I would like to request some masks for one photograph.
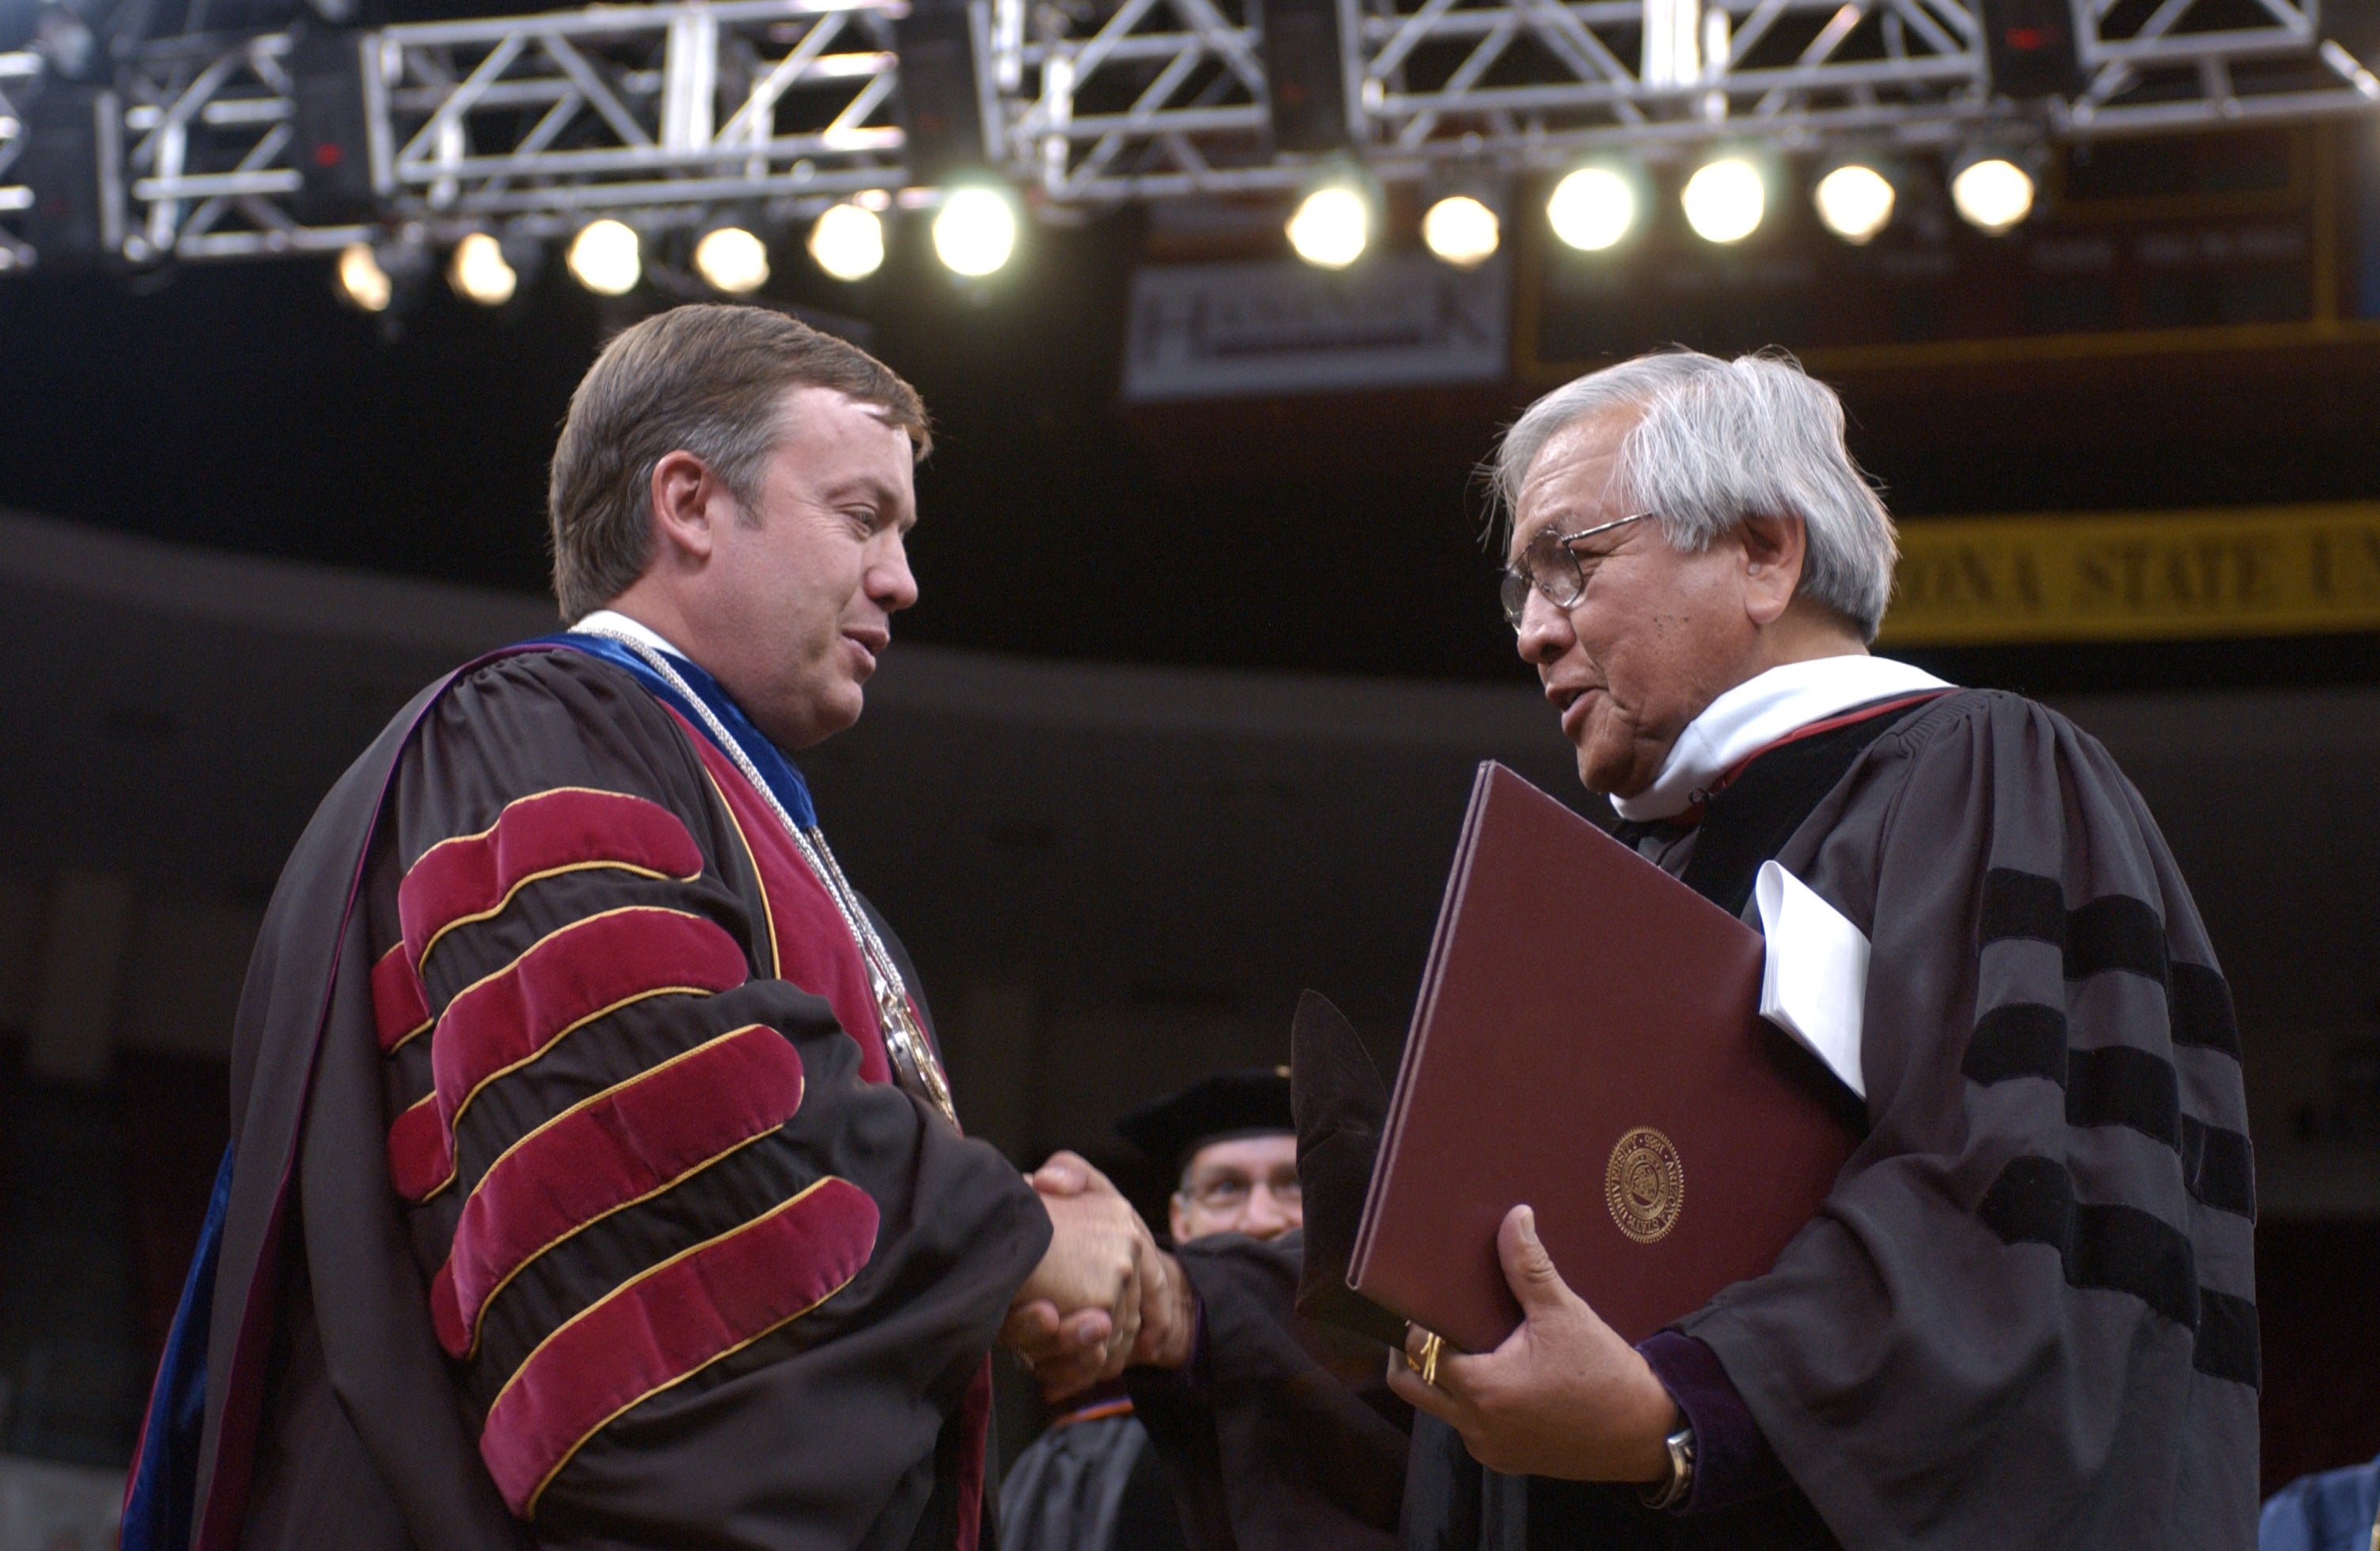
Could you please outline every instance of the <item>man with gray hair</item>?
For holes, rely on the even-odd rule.
[[[1870,939],[1858,1056],[1834,1090],[1860,1140],[1824,1205],[1771,1267],[1633,1348],[1562,1282],[1522,1204],[1501,1224],[1499,1253],[1525,1321],[1498,1350],[1392,1370],[1390,1387],[1418,1410],[1404,1496],[1404,1543],[1435,1550],[1569,1546],[2246,1546],[2255,1534],[2257,1454],[2252,1167],[2231,1000],[2185,885],[2143,804],[2099,744],[2056,713],[2012,695],[1963,690],[1866,651],[1886,609],[1896,555],[1892,522],[1847,452],[1839,401],[1787,358],[1647,355],[1576,381],[1537,401],[1506,434],[1495,467],[1508,529],[1504,607],[1590,788],[1611,796],[1624,841],[1720,906],[1756,924],[1755,879],[1773,859]],[[1307,1246],[1360,1206],[1306,1181]]]

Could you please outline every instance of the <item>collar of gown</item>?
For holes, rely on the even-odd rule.
[[[630,617],[610,609],[600,609],[588,614],[569,628],[576,632],[606,633],[628,636],[650,647],[684,661],[692,661],[686,653],[651,628]]]
[[[1613,799],[1612,806],[1623,819],[1639,822],[1674,818],[1685,812],[1714,779],[1762,747],[1810,723],[1865,703],[1896,696],[1953,687],[1942,680],[1905,663],[1861,653],[1792,662],[1764,673],[1719,695],[1681,734],[1651,785],[1633,796]]]

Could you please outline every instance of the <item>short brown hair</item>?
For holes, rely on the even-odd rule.
[[[799,386],[825,387],[874,408],[909,435],[918,459],[931,449],[927,412],[917,392],[890,369],[856,346],[773,310],[749,306],[702,304],[680,307],[641,321],[609,342],[575,392],[551,467],[549,498],[553,587],[565,624],[572,624],[614,599],[643,575],[652,554],[649,489],[655,466],[672,451],[686,451],[704,462],[748,513],[755,508],[762,470],[781,434],[780,409],[787,390]]]

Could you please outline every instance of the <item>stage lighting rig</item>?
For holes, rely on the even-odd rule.
[[[838,281],[856,282],[873,274],[882,265],[886,252],[882,220],[876,212],[847,201],[832,206],[818,216],[808,240],[808,251],[822,271]]]
[[[1878,157],[1842,157],[1822,166],[1813,186],[1812,201],[1822,224],[1836,236],[1855,246],[1864,246],[1889,224],[1898,200],[1897,170]]]
[[[1309,264],[1327,269],[1344,269],[1360,258],[1369,244],[1374,219],[1373,201],[1368,193],[1353,176],[1333,176],[1313,187],[1298,203],[1285,226],[1286,236],[1297,256]]]
[[[565,261],[573,276],[589,290],[603,296],[617,297],[635,289],[643,276],[639,237],[633,229],[616,219],[601,218],[581,228],[570,244]]]
[[[1001,270],[1013,255],[1018,237],[1018,220],[1013,197],[1004,188],[985,185],[970,185],[952,191],[932,221],[931,236],[937,255],[947,268],[965,278],[981,278]]]
[[[1748,153],[1727,151],[1706,161],[1690,176],[1681,194],[1681,205],[1690,227],[1705,240],[1720,245],[1734,244],[1753,235],[1766,215],[1767,191],[1763,169]]]
[[[2021,151],[1980,147],[1963,153],[1952,165],[1949,186],[1953,204],[1961,218],[1988,236],[2001,236],[2022,224],[2033,211],[2037,181],[2030,164],[2034,158]]]
[[[484,307],[498,307],[512,299],[518,287],[520,276],[507,260],[497,238],[484,231],[467,234],[455,248],[447,271],[448,283],[457,296]]]
[[[1559,239],[1581,251],[1602,251],[1618,244],[1635,226],[1641,203],[1639,187],[1642,177],[1610,165],[1598,164],[1578,167],[1563,176],[1549,194],[1547,209],[1548,221]]]
[[[743,296],[756,291],[769,280],[771,271],[766,246],[759,236],[739,225],[722,224],[705,232],[694,246],[693,265],[707,284],[724,294]]]
[[[1429,207],[1422,221],[1422,235],[1426,245],[1438,259],[1459,269],[1472,269],[1493,256],[1500,244],[1500,220],[1492,207],[1475,194],[1455,192],[1438,199]]]
[[[0,60],[0,248],[17,266],[328,255],[404,228],[444,250],[476,230],[564,239],[604,217],[679,255],[725,210],[795,230],[843,201],[892,193],[929,212],[960,185],[1038,186],[1037,209],[1053,217],[1175,198],[1300,200],[1328,165],[1350,169],[1360,198],[1316,204],[1318,252],[1371,241],[1384,183],[1427,191],[1462,167],[1531,177],[1570,157],[1676,161],[1722,135],[1737,139],[1756,172],[1697,176],[1698,231],[1741,236],[1777,197],[1776,155],[2075,140],[2373,114],[2380,79],[2341,40],[2325,35],[2313,0],[2162,0],[2143,7],[2048,0],[1657,0],[1554,4],[1552,0],[1122,0],[1075,7],[1023,0],[747,0],[616,5],[365,26],[376,6],[310,0],[295,26],[112,37],[74,64],[68,29]],[[1609,247],[1655,209],[1651,184],[1615,174],[1620,185],[1564,184],[1548,212],[1562,240]],[[2021,221],[2034,164],[1961,165],[1963,216],[1989,231]],[[1848,241],[1878,214],[1882,191],[1852,177],[1820,201]],[[1479,212],[1451,205],[1428,224],[1450,255],[1485,247]],[[866,273],[868,245],[841,215],[829,273]],[[615,236],[609,281],[640,267]]]

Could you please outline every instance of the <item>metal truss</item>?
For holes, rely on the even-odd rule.
[[[11,169],[26,144],[24,103],[18,100],[27,86],[38,81],[42,72],[42,60],[30,53],[0,54],[0,224],[18,219],[32,203],[31,191],[11,176]],[[18,269],[32,261],[32,251],[7,225],[0,224],[0,271]]]
[[[450,241],[471,228],[559,236],[595,211],[615,210],[650,231],[724,215],[765,223],[798,220],[842,197],[914,198],[892,108],[898,69],[892,24],[906,0],[686,0],[388,28],[357,37],[370,163],[369,222],[311,226],[298,219],[291,34],[186,35],[145,44],[121,61],[114,88],[122,130],[100,174],[103,243],[133,262],[315,251],[399,235]],[[2363,111],[2380,103],[2380,79],[2317,29],[2316,0],[2071,0],[2086,86],[2070,102],[2016,104],[1992,92],[1978,0],[1338,0],[1351,154],[1390,181],[1503,173],[1607,148],[1654,155],[1734,138],[1803,149],[1835,143],[1942,144],[2008,130],[2079,139]],[[1003,172],[1055,207],[1292,188],[1312,173],[1313,162],[1271,149],[1261,37],[1239,0],[971,0],[987,145]],[[26,93],[40,90],[41,58],[0,54],[0,269],[34,257],[8,229],[31,199],[7,174],[25,145]]]
[[[814,201],[901,183],[902,131],[892,122],[893,0],[726,0],[726,4],[608,6],[529,18],[394,26],[379,34],[379,70],[369,78],[374,188],[404,208],[476,216],[521,216],[624,208],[658,209],[779,199]]]
[[[2316,0],[2254,0],[2250,20],[2223,0],[2071,0],[2077,22],[2078,55],[2091,79],[2071,103],[2053,105],[2058,128],[2070,136],[2206,127],[2250,121],[2297,120],[2366,110],[2380,101],[2380,80],[2337,41],[2320,38]]]
[[[292,43],[285,32],[231,37],[188,35],[149,45],[134,56],[118,77],[125,149],[122,169],[102,168],[103,242],[137,263],[171,254],[190,259],[333,248],[370,234],[366,228],[306,228],[285,211],[286,198],[298,191],[300,176],[290,161],[292,85],[284,64]]]
[[[1364,104],[1379,138],[1402,151],[1516,155],[1531,161],[1607,144],[1654,147],[1735,135],[1808,145],[1827,132],[1939,139],[1944,125],[1984,114],[1988,101],[1982,23],[1969,0],[1504,0],[1479,6],[1447,0],[1381,0],[1361,18]]]
[[[1977,0],[1340,0],[1354,151],[1387,178],[1547,164],[1591,150],[1625,148],[1649,154],[1739,137],[1800,150],[1836,141],[1941,145],[1987,131],[2077,139],[2369,111],[2380,99],[2380,79],[2317,30],[2313,0],[2256,0],[2253,24],[2240,23],[2235,0],[2071,0],[2087,88],[2072,101],[2018,105],[1993,92]],[[1000,97],[999,139],[1011,175],[1060,201],[1120,200],[1292,187],[1312,174],[1309,161],[1268,155],[1260,37],[1222,0],[1127,0],[1078,24],[1061,4],[990,0],[987,49]]]
[[[1989,112],[1981,23],[1964,0],[1340,0],[1354,146],[1382,176],[1416,177],[1448,163],[1500,167],[1543,163],[1593,146],[1701,142],[1730,134],[1810,141],[1828,131],[1945,139],[1953,124]],[[1115,200],[1289,187],[1310,176],[1311,165],[1268,155],[1260,39],[1214,0],[1127,0],[1083,33],[1069,32],[1063,10],[1044,5],[1034,15],[1041,35],[1026,40],[1023,0],[995,0],[990,55],[1002,98],[1002,142],[1014,176],[1037,181],[1054,200]]]
[[[1288,187],[1301,176],[1299,168],[1277,164],[1270,151],[1260,39],[1242,18],[1221,8],[1235,0],[1129,0],[1078,35],[1065,9],[1047,3],[1034,6],[1027,38],[1027,0],[991,0],[988,54],[997,101],[994,136],[1015,176],[1037,183],[1050,200],[1081,202]]]
[[[858,190],[901,187],[901,131],[889,121],[894,67],[890,20],[895,0],[728,0],[728,4],[610,6],[523,18],[391,26],[361,42],[372,184],[385,224],[417,224],[434,236],[500,224],[550,236],[602,209],[633,210],[649,227],[698,222],[714,206],[775,205],[791,216]],[[190,260],[332,248],[375,236],[378,226],[304,226],[288,211],[301,176],[290,158],[292,103],[288,33],[174,40],[142,49],[122,76],[127,165],[109,242],[137,262],[168,254]]]

